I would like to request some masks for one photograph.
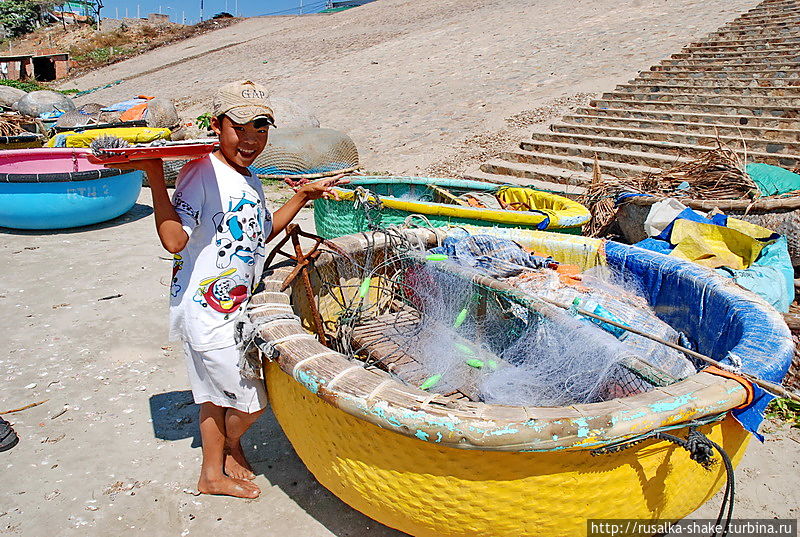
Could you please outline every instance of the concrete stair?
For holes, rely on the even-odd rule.
[[[576,113],[600,116],[606,116],[675,121],[685,121],[695,123],[712,123],[736,126],[748,126],[762,128],[800,129],[800,118],[779,118],[721,114],[717,113],[697,113],[684,110],[670,110],[662,111],[621,108],[596,108],[588,107],[579,109]]]
[[[480,170],[489,173],[514,176],[520,179],[533,179],[546,180],[541,174],[540,165],[561,168],[568,170],[582,172],[580,176],[570,175],[570,177],[590,177],[594,166],[594,159],[585,157],[549,154],[518,150],[504,155],[499,158],[490,160],[480,166]],[[630,177],[653,173],[657,173],[662,170],[653,167],[602,160],[597,160],[602,172],[617,177]],[[508,158],[511,153],[519,154],[519,158],[515,161]],[[554,182],[555,177],[550,180]]]
[[[664,60],[659,63],[658,67],[709,66],[713,66],[720,69],[735,66],[761,68],[765,65],[775,67],[790,68],[800,65],[800,52],[781,55],[768,55],[756,57],[750,57],[740,54],[736,55],[732,55],[728,58],[690,58],[670,59]]]
[[[712,78],[723,79],[728,78],[734,80],[758,80],[762,79],[769,80],[775,79],[800,80],[800,71],[796,70],[753,70],[741,72],[721,70],[713,70],[709,69],[704,71],[680,70],[644,71],[639,74],[639,79],[656,80],[661,80],[673,78]]]
[[[654,173],[688,161],[700,152],[714,149],[721,143],[733,150],[744,160],[792,168],[800,166],[800,0],[766,0],[756,7],[637,76],[551,125],[549,131],[538,132],[465,174],[470,178],[493,182],[509,182],[576,196],[591,177],[596,163],[603,178],[636,176]]]
[[[766,98],[775,97],[800,98],[800,86],[782,86],[762,87],[740,86],[701,86],[685,84],[666,84],[631,83],[617,85],[614,94],[646,94],[650,100],[657,96],[668,94],[688,96],[688,94],[706,96],[753,97]],[[610,94],[603,94],[604,98]]]
[[[500,157],[511,161],[534,164],[544,163],[538,155],[545,154],[570,157],[584,158],[593,161],[595,156],[602,161],[612,161],[617,163],[662,169],[671,167],[677,162],[685,161],[682,155],[644,150],[641,141],[634,141],[635,147],[625,147],[624,144],[615,145],[608,140],[595,137],[594,144],[585,138],[581,140],[574,136],[568,141],[550,141],[543,138],[554,136],[548,132],[534,139],[520,142],[519,149],[501,153]],[[590,166],[586,171],[592,171]]]
[[[535,134],[536,139],[564,143],[595,145],[605,147],[627,148],[634,151],[655,152],[677,155],[716,148],[717,140],[747,156],[749,160],[792,167],[800,163],[800,141],[787,139],[766,140],[758,138],[749,138],[745,135],[735,136],[723,134],[706,134],[689,132],[648,129],[638,129],[603,126],[590,126],[556,123],[550,126],[552,132]]]
[[[602,99],[607,100],[644,101],[675,102],[690,102],[698,104],[712,104],[758,106],[777,106],[793,108],[800,105],[800,93],[796,96],[764,96],[742,95],[731,93],[724,93],[710,94],[694,92],[683,92],[679,93],[667,92],[647,92],[616,91],[602,94]]]
[[[693,87],[706,87],[711,88],[726,87],[749,88],[772,88],[776,87],[791,88],[796,88],[800,87],[800,80],[796,79],[772,79],[724,78],[699,76],[685,77],[680,77],[676,76],[659,79],[638,77],[628,82],[629,84],[653,86],[671,85]]]
[[[705,113],[763,117],[761,116],[791,118],[797,117],[797,107],[776,105],[771,106],[740,104],[712,104],[687,101],[676,101],[670,102],[615,99],[596,99],[589,102],[591,107],[600,108],[623,108],[643,110],[676,110]]]
[[[693,54],[726,53],[743,53],[773,51],[790,51],[795,50],[800,46],[796,43],[766,43],[761,42],[757,43],[730,43],[718,45],[702,44],[698,44],[684,48],[681,54]]]
[[[720,51],[710,52],[695,52],[675,53],[670,56],[671,59],[698,60],[707,61],[746,58],[754,60],[764,59],[768,60],[772,57],[783,58],[800,58],[800,47],[792,47],[794,48],[773,49],[755,50],[747,52]]]
[[[564,125],[591,127],[643,131],[649,130],[676,131],[676,136],[685,135],[718,135],[738,138],[743,137],[749,139],[760,139],[765,142],[774,140],[783,141],[800,141],[800,129],[790,129],[774,127],[757,127],[735,124],[710,123],[701,121],[682,120],[677,117],[669,120],[649,119],[582,114],[571,114],[564,117],[561,122],[553,124],[560,127]]]

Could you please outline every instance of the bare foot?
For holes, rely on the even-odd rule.
[[[240,442],[236,442],[236,444],[227,446],[224,465],[225,474],[233,478],[243,480],[252,480],[256,477],[252,469],[243,452]]]
[[[249,481],[245,481],[225,476],[219,479],[206,479],[201,474],[197,487],[198,491],[203,494],[218,495],[223,495],[250,499],[257,498],[261,492],[260,488],[255,484]]]

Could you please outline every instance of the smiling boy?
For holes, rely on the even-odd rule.
[[[214,96],[211,128],[219,137],[219,148],[209,156],[189,162],[180,172],[172,200],[166,191],[161,160],[143,160],[119,167],[134,167],[146,171],[151,186],[157,231],[162,244],[174,257],[170,307],[170,337],[183,342],[190,382],[195,403],[200,404],[200,426],[203,459],[198,486],[199,492],[253,498],[260,494],[260,488],[250,481],[255,477],[241,447],[240,438],[263,412],[267,402],[264,383],[243,378],[238,370],[239,356],[234,339],[234,323],[245,308],[251,292],[263,270],[266,243],[285,228],[307,201],[331,195],[331,187],[343,182],[341,176],[301,186],[289,201],[272,215],[267,211],[261,181],[247,169],[265,147],[274,118],[265,88],[250,81],[237,81],[221,87]]]

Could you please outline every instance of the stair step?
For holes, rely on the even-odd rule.
[[[796,18],[800,17],[800,9],[789,9],[776,12],[748,12],[733,21],[738,23],[739,21],[756,23],[763,22],[769,22],[773,20],[783,20]]]
[[[706,104],[736,106],[770,106],[800,108],[800,94],[793,96],[759,96],[725,93],[716,94],[700,93],[645,92],[619,91],[615,91],[602,94],[602,100],[619,100],[649,102],[690,102],[696,104]]]
[[[675,76],[658,78],[650,77],[644,78],[638,77],[630,81],[629,84],[643,86],[658,86],[667,85],[714,88],[730,87],[734,88],[800,88],[800,79],[769,79],[711,77],[700,76],[684,77]]]
[[[701,52],[683,52],[672,54],[669,58],[690,60],[695,59],[700,60],[734,58],[750,58],[755,59],[760,58],[781,57],[779,58],[800,56],[800,47],[780,49],[769,49],[746,52],[746,53],[735,51]]]
[[[533,143],[523,141],[519,147],[531,151],[543,151],[536,143],[540,141],[589,146],[596,148],[614,148],[634,152],[679,156],[692,154],[701,151],[714,150],[717,146],[716,138],[711,136],[699,137],[685,134],[684,139],[692,140],[688,143],[679,141],[675,132],[641,131],[627,131],[600,135],[557,132],[535,133]],[[731,137],[719,137],[720,141],[739,154],[750,162],[758,162],[791,168],[800,163],[800,155],[779,152],[787,150],[787,144],[767,143],[756,140],[750,140],[753,145],[744,140]],[[791,148],[800,154],[800,144],[794,143]],[[760,151],[758,148],[770,147],[776,151]],[[631,163],[643,163],[644,161],[632,161]],[[647,164],[659,165],[655,162]],[[606,155],[603,159],[609,159]]]
[[[800,66],[800,52],[782,56],[767,56],[755,58],[749,57],[745,57],[741,55],[718,59],[710,58],[689,58],[667,59],[659,62],[659,66],[679,67],[686,66],[715,66],[715,68],[720,68],[736,66],[749,66],[754,67],[773,66],[770,68],[790,68]]]
[[[765,128],[795,129],[800,128],[800,119],[788,118],[759,117],[738,115],[699,113],[682,110],[677,111],[673,110],[647,110],[623,108],[596,108],[584,107],[575,111],[576,114],[597,116],[598,115],[651,120],[682,121],[700,123],[714,123],[734,126],[738,125]]]
[[[573,197],[581,196],[586,192],[586,188],[580,185],[591,181],[592,175],[581,172],[551,166],[539,165],[527,165],[528,177],[523,177],[485,172],[478,168],[469,171],[464,174],[464,178],[500,184],[512,184]]]
[[[481,165],[481,171],[495,174],[506,175],[528,179],[541,179],[537,166],[541,164],[591,174],[594,166],[594,158],[588,158],[529,152],[525,151],[524,157],[528,162],[511,161],[500,158],[492,159]],[[629,177],[657,173],[662,170],[656,168],[601,160],[597,159],[602,173],[618,177]],[[516,151],[523,154],[522,150]]]
[[[727,86],[741,88],[755,88],[800,87],[800,79],[787,79],[777,78],[773,79],[767,78],[734,78],[699,76],[684,77],[678,76],[671,76],[657,77],[649,76],[645,78],[638,77],[628,81],[629,84],[655,86],[691,86],[701,88],[718,88]]]
[[[537,157],[531,157],[530,154],[538,155],[543,154],[583,158],[593,160],[595,155],[601,160],[624,164],[666,169],[679,162],[686,162],[687,158],[674,155],[648,151],[579,143],[560,142],[534,139],[520,142],[519,149],[501,152],[500,158],[514,162],[537,163]]]
[[[754,13],[749,11],[744,13],[732,21],[725,24],[746,23],[758,23],[762,22],[769,23],[773,21],[778,21],[786,19],[796,18],[800,17],[800,9],[795,9],[789,8],[777,12],[763,13]]]
[[[796,80],[800,79],[800,71],[794,70],[766,70],[745,72],[717,71],[707,70],[703,71],[677,70],[669,71],[644,71],[640,72],[638,78],[649,79],[666,79],[674,77],[683,78],[688,78],[715,77],[721,79],[729,78],[738,80],[755,79],[775,79]]]
[[[566,124],[591,128],[618,128],[622,130],[638,130],[649,129],[660,131],[684,133],[696,135],[735,137],[756,138],[763,140],[765,144],[771,141],[780,141],[800,142],[800,129],[784,129],[772,127],[758,127],[736,124],[724,124],[708,122],[672,120],[647,119],[584,114],[568,114],[558,125]]]
[[[740,97],[791,97],[800,98],[800,86],[755,87],[745,86],[703,86],[676,84],[656,84],[650,83],[630,84],[620,84],[616,87],[615,92],[639,94],[644,93],[651,95],[671,94],[669,95],[692,94],[713,96],[736,95]]]
[[[667,148],[672,144],[679,144],[678,150],[684,151],[691,148],[682,146],[704,146],[715,147],[718,140],[731,148],[744,147],[750,152],[768,155],[779,155],[785,153],[797,156],[800,152],[800,130],[795,132],[796,139],[770,140],[748,137],[752,132],[740,132],[733,135],[713,131],[707,134],[685,130],[665,130],[629,127],[623,127],[611,125],[586,125],[562,122],[550,124],[550,133],[533,133],[534,138],[544,135],[546,140],[559,141],[554,135],[572,135],[582,139],[587,136],[594,137],[614,138],[614,144],[619,140],[629,141],[634,140],[655,143]]]
[[[683,53],[711,53],[724,52],[735,53],[739,52],[744,53],[751,52],[776,51],[780,50],[787,51],[797,50],[799,43],[788,43],[784,44],[774,43],[768,43],[758,42],[760,43],[713,45],[690,45],[685,47],[680,51]]]
[[[737,21],[727,23],[720,28],[720,31],[744,31],[753,29],[776,30],[793,27],[800,22],[800,18],[794,16],[790,16],[782,19],[777,19],[771,22],[761,21],[749,21],[751,20]]]
[[[732,39],[759,39],[764,38],[771,39],[785,37],[797,37],[798,33],[797,29],[793,27],[776,29],[755,27],[751,29],[731,30],[723,29],[709,33],[704,40],[716,40],[729,38]]]
[[[733,73],[746,73],[766,71],[786,71],[788,72],[800,70],[800,63],[794,62],[779,62],[767,63],[763,62],[746,64],[716,64],[710,63],[692,64],[684,62],[674,65],[654,65],[649,68],[650,72],[674,72],[679,71],[700,72],[704,72],[708,71],[715,72],[719,71]]]
[[[723,104],[707,104],[684,101],[667,102],[655,101],[642,101],[618,99],[595,99],[590,101],[589,106],[597,108],[626,108],[644,110],[669,110],[721,114],[762,117],[791,118],[798,116],[798,108],[794,106],[735,105]]]
[[[791,45],[795,46],[800,42],[800,38],[796,37],[772,36],[753,38],[744,38],[732,36],[726,40],[720,37],[712,37],[706,38],[701,41],[690,43],[688,48],[697,47],[742,46],[768,46],[772,48],[779,45]]]

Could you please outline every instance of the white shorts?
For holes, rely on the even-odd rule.
[[[234,408],[243,412],[252,413],[265,408],[267,404],[267,398],[264,380],[253,381],[242,377],[239,370],[239,350],[234,346],[206,351],[196,351],[189,344],[184,342],[184,347],[189,380],[195,404],[210,402],[218,406]]]

